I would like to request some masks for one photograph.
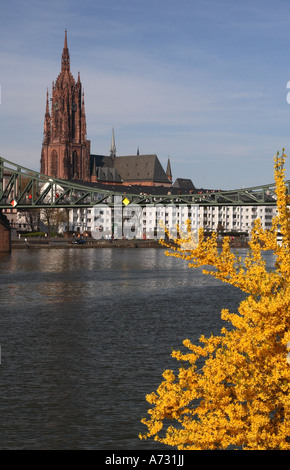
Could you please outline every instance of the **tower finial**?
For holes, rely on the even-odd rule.
[[[67,42],[67,30],[66,28],[65,33],[64,46],[62,56],[62,71],[65,70],[70,70],[70,59],[68,47]]]

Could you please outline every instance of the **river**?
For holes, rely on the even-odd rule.
[[[140,420],[145,417],[149,406],[144,396],[157,388],[162,379],[162,372],[167,368],[174,368],[178,364],[170,356],[173,349],[182,348],[182,341],[187,338],[196,343],[201,335],[218,334],[225,323],[220,320],[220,312],[223,306],[235,311],[244,294],[233,287],[202,274],[200,269],[188,269],[185,261],[165,256],[163,249],[117,249],[72,249],[37,249],[15,250],[9,255],[0,255],[0,331],[1,361],[0,370],[1,392],[0,449],[20,449],[147,450],[162,449],[161,445],[151,440],[140,440],[137,435],[147,430]]]

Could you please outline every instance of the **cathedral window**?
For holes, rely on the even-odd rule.
[[[56,177],[58,176],[58,155],[56,151],[54,150],[53,149],[51,156],[51,176]]]

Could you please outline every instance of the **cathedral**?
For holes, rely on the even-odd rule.
[[[41,157],[41,173],[50,176],[68,180],[72,179],[92,183],[100,183],[106,185],[128,185],[172,187],[172,174],[169,160],[165,172],[156,154],[140,155],[138,149],[136,155],[117,156],[114,133],[112,129],[112,139],[109,156],[91,154],[90,143],[87,139],[86,128],[86,118],[84,96],[79,72],[76,82],[70,70],[70,57],[67,38],[67,31],[65,31],[64,44],[61,61],[61,71],[52,87],[52,95],[50,99],[47,91],[43,139]]]
[[[84,181],[90,181],[90,142],[86,137],[86,119],[84,101],[84,95],[80,78],[80,73],[76,82],[70,71],[70,57],[67,42],[67,32],[65,32],[64,48],[63,49],[61,63],[61,71],[52,87],[51,110],[49,108],[49,96],[47,90],[46,109],[44,124],[44,131],[41,158],[41,173],[54,177],[65,179],[76,179]]]

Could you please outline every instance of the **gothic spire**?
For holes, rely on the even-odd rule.
[[[51,130],[50,126],[51,126],[50,122],[49,103],[49,96],[48,89],[47,89],[46,108],[44,123],[44,129],[43,142],[45,143],[49,143],[50,141]]]
[[[114,128],[112,128],[112,136],[110,152],[110,156],[112,157],[116,157],[116,147],[115,143]]]
[[[87,137],[86,130],[86,117],[85,112],[84,95],[84,89],[82,92],[82,99],[81,116],[81,141],[84,142],[86,141],[86,135]]]
[[[47,87],[47,92],[46,107],[46,115],[49,116],[49,94],[48,89]]]
[[[172,174],[170,160],[168,157],[167,169],[166,171],[166,175],[170,182],[171,180],[172,182]]]
[[[67,70],[69,71],[70,69],[70,59],[68,47],[67,42],[67,30],[65,30],[65,34],[64,45],[62,56],[62,71]]]

